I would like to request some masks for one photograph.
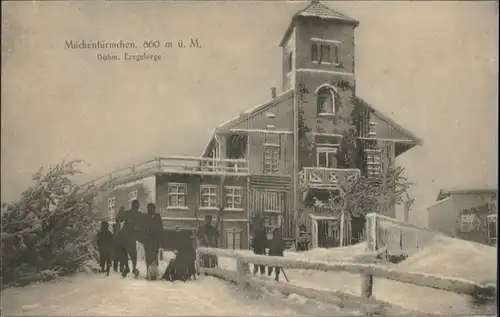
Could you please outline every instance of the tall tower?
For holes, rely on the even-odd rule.
[[[359,22],[329,8],[316,0],[312,0],[308,6],[294,15],[286,31],[280,44],[283,54],[283,61],[282,82],[284,91],[293,88],[298,88],[298,83],[302,80],[312,83],[342,79],[347,76],[354,77],[355,65],[354,42],[354,29],[358,26]]]
[[[294,219],[298,219],[298,210],[304,208],[299,183],[299,172],[305,167],[319,167],[336,168],[342,141],[342,135],[349,127],[340,119],[352,116],[354,106],[351,101],[355,95],[355,75],[354,31],[359,22],[327,7],[317,0],[313,0],[308,6],[294,15],[281,41],[283,65],[282,75],[283,91],[294,89],[294,194],[293,208],[295,212]],[[306,145],[309,141],[312,145]]]

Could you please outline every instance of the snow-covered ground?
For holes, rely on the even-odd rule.
[[[386,263],[384,265],[390,266],[409,271],[465,278],[474,281],[496,281],[496,248],[445,237],[436,237],[424,249],[397,265]],[[375,279],[373,293],[375,298],[409,310],[413,310],[433,314],[462,315],[484,313],[496,313],[496,307],[491,305],[487,308],[479,308],[471,303],[470,297],[453,293],[380,278]],[[335,290],[357,295],[361,295],[361,277],[357,274],[342,272],[327,272],[307,270],[296,270],[286,269],[285,272],[291,284],[322,290]],[[291,252],[285,253],[285,257],[292,257],[314,261],[350,261],[359,262],[359,260],[370,261],[371,256],[366,251],[366,244],[362,243],[350,247],[330,249],[314,249],[306,252],[298,253]],[[228,258],[220,258],[219,266],[234,270],[236,266],[235,261]],[[252,254],[246,250],[241,253]]]
[[[482,244],[441,236],[437,236],[432,239],[430,244],[421,251],[397,265],[401,269],[415,271],[420,271],[431,274],[452,276],[485,283],[496,282],[497,255],[496,248]]]
[[[282,316],[313,315],[344,316],[359,313],[316,302],[294,294],[287,296],[262,290],[244,289],[213,277],[201,276],[195,281],[185,282],[146,281],[143,273],[137,280],[130,276],[124,279],[116,272],[107,277],[101,274],[83,273],[72,277],[64,278],[51,282],[7,289],[2,292],[2,310],[3,314],[60,315],[97,315],[102,316],[131,315],[239,315]],[[422,250],[397,265],[385,264],[409,271],[460,277],[476,281],[496,281],[496,248],[444,237],[437,237]],[[406,309],[436,314],[457,315],[495,314],[496,308],[493,304],[486,309],[472,305],[469,297],[439,290],[383,279],[375,279],[374,288],[375,298]],[[329,272],[285,269],[291,284],[322,290],[335,290],[360,295],[361,281],[359,275],[342,272]],[[284,256],[315,261],[373,261],[373,256],[366,253],[366,245],[362,243],[351,247],[330,249],[316,249],[300,253],[286,252]],[[219,257],[219,267],[235,270],[237,265],[233,259]],[[167,254],[165,261],[161,263],[160,272],[164,270],[171,254]],[[143,261],[138,269],[145,273]],[[241,250],[242,254],[253,254],[248,250]]]
[[[34,284],[23,287],[2,290],[2,313],[16,315],[27,314],[31,315],[114,316],[171,315],[252,316],[272,316],[325,315],[334,316],[336,311],[341,316],[359,313],[345,310],[340,311],[335,307],[314,302],[298,296],[285,296],[278,293],[270,293],[260,290],[244,290],[237,286],[209,276],[199,276],[196,281],[182,282],[146,281],[143,274],[136,279],[130,276],[124,279],[117,273],[113,273],[108,277],[103,274],[82,273],[74,276],[46,283]],[[142,262],[139,268],[144,273],[144,266]],[[160,268],[164,270],[166,263],[162,263]]]

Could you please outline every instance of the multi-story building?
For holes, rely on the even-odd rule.
[[[375,178],[380,176],[381,167],[421,142],[418,138],[356,95],[354,34],[359,22],[331,9],[318,1],[312,1],[308,6],[294,15],[281,41],[283,68],[281,93],[271,88],[271,99],[244,112],[216,127],[200,158],[176,158],[176,164],[172,163],[173,159],[157,159],[139,166],[115,180],[116,188],[106,194],[101,206],[108,209],[111,216],[119,206],[127,206],[128,201],[137,197],[144,202],[153,201],[160,210],[166,227],[192,230],[205,213],[216,213],[217,207],[224,207],[223,226],[223,246],[230,248],[247,247],[250,220],[259,215],[265,218],[268,228],[281,227],[286,237],[294,237],[301,222],[313,231],[313,246],[327,246],[325,236],[332,236],[336,228],[334,216],[317,208],[312,203],[314,198],[323,199],[340,188],[342,184],[360,177]],[[394,210],[388,210],[388,216],[394,216]]]

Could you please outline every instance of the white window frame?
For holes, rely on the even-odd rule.
[[[269,175],[279,173],[279,169],[281,153],[281,145],[279,144],[269,143],[265,143],[264,145],[263,162],[263,173],[267,175]],[[267,150],[271,151],[270,155],[272,156],[268,157],[267,154]],[[270,160],[270,162],[267,161]]]
[[[188,209],[187,204],[187,184],[185,183],[176,183],[172,182],[167,184],[167,209]],[[176,196],[177,198],[177,205],[173,205],[172,206],[170,197],[172,196]],[[184,199],[184,204],[182,205],[179,204],[179,197],[183,197]],[[180,193],[180,188],[184,188],[184,193]],[[172,192],[170,190],[172,188],[177,190]]]
[[[217,203],[219,202],[218,187],[217,185],[201,185],[200,190],[200,209],[218,209],[219,204]],[[205,207],[203,197],[207,196],[209,200],[208,201],[208,205],[206,206]],[[203,193],[204,189],[208,190],[208,193]]]
[[[243,211],[243,187],[239,186],[226,186],[225,189],[225,197],[224,195],[225,202],[225,206],[224,210],[233,211]],[[236,198],[239,197],[240,201],[240,206],[235,205],[235,198]],[[239,195],[235,194],[236,190],[237,190],[241,191]]]
[[[129,202],[133,202],[131,201],[138,199],[138,190],[134,190],[130,192],[129,191],[128,198]]]
[[[116,197],[110,197],[108,200],[108,216],[109,220],[113,220],[115,219],[116,211]]]
[[[335,157],[335,160],[338,152],[338,148],[335,146],[331,146],[333,147],[318,147],[316,150],[316,159],[317,167],[330,168],[337,168],[335,167],[329,167],[330,160],[332,159],[331,156]],[[327,155],[326,156],[326,165],[328,166],[320,166],[320,158],[321,154]]]
[[[243,248],[243,230],[238,228],[233,228],[229,229],[225,230],[226,237],[225,235],[226,241],[226,249],[230,249],[229,244],[230,239],[229,238],[231,235],[232,245],[232,250],[239,250]],[[236,236],[239,236],[239,244],[238,248],[235,248]]]

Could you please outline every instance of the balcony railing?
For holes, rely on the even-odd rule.
[[[333,168],[311,167],[304,167],[299,174],[299,178],[300,186],[302,190],[306,190],[311,188],[322,189],[340,189],[342,184],[352,182],[356,180],[361,174],[360,170],[356,169],[339,169]]]
[[[248,175],[248,162],[243,159],[220,159],[193,157],[171,156],[173,157],[162,157],[153,159],[125,168],[119,169],[95,179],[87,184],[102,184],[109,181],[116,181],[120,179],[130,177],[137,174],[156,173],[180,173],[204,175],[214,175],[243,176]]]

